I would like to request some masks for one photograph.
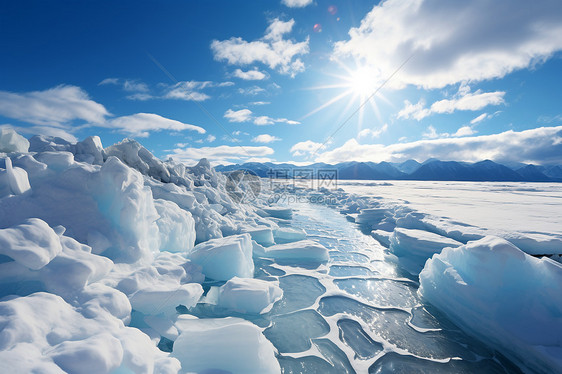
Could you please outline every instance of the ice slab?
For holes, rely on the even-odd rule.
[[[306,233],[303,229],[287,227],[281,227],[273,231],[273,235],[276,240],[284,242],[291,242],[306,239]]]
[[[262,227],[256,228],[243,228],[243,232],[250,234],[252,239],[261,245],[265,246],[269,246],[275,244],[272,229],[268,227]]]
[[[329,250],[319,243],[311,240],[301,240],[295,242],[280,244],[265,248],[260,246],[254,246],[255,255],[258,257],[270,258],[278,260],[296,260],[308,262],[327,262],[329,259]]]
[[[194,247],[189,256],[193,262],[201,266],[202,270],[206,277],[216,280],[228,280],[236,276],[244,278],[249,278],[253,277],[254,269],[254,265],[252,257],[253,247],[250,234],[247,233],[223,238],[212,239],[199,244]]]
[[[6,153],[10,153],[15,152],[24,153],[28,152],[29,146],[30,144],[28,140],[22,136],[12,129],[6,128],[2,128],[0,131],[0,152]]]
[[[409,272],[416,275],[422,270],[427,259],[431,257],[434,253],[439,253],[444,247],[457,247],[463,244],[452,239],[426,231],[414,229],[395,228],[390,238],[390,251],[397,256],[401,265]]]
[[[288,220],[292,219],[292,209],[287,207],[262,207],[262,210],[270,216],[276,218],[278,218]]]
[[[156,315],[163,313],[166,315],[174,315],[176,312],[176,307],[180,305],[190,308],[194,306],[199,300],[203,293],[203,289],[201,285],[197,283],[182,284],[178,288],[160,287],[150,287],[138,290],[134,294],[130,296],[130,300],[132,307],[146,315]]]
[[[456,248],[447,248],[429,259],[420,275],[420,293],[424,299],[443,311],[453,321],[467,333],[484,341],[523,366],[540,373],[562,372],[562,296],[559,289],[562,279],[562,265],[547,258],[539,259],[528,255],[507,241],[497,237],[487,237]]]
[[[275,282],[249,278],[242,278],[234,277],[221,286],[219,290],[217,305],[221,307],[241,313],[254,314],[262,314],[270,311],[274,303],[283,297],[283,292],[279,286]]]
[[[182,370],[186,372],[209,373],[256,374],[269,374],[280,373],[280,367],[275,355],[275,348],[263,335],[260,328],[249,322],[239,318],[232,317],[217,319],[212,318],[200,319],[185,318],[181,315],[175,325],[181,333],[174,343],[172,356],[178,358],[182,365]]]

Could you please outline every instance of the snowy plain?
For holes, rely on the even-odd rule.
[[[561,188],[553,184],[479,184],[436,182],[351,182],[331,191],[284,187],[279,191],[270,190],[265,182],[259,198],[242,204],[228,187],[228,177],[213,170],[205,159],[193,167],[157,159],[136,141],[129,140],[104,148],[97,136],[72,144],[58,138],[34,137],[28,140],[10,130],[2,130],[0,141],[0,235],[0,372],[20,373],[243,373],[562,373],[562,283],[560,213]],[[272,204],[271,195],[287,198]]]

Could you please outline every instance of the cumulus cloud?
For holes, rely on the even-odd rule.
[[[257,69],[250,70],[248,71],[244,71],[240,69],[236,69],[233,74],[236,77],[245,80],[262,80],[266,78],[267,76],[266,74],[262,72]]]
[[[257,158],[264,160],[270,161],[270,158],[264,159],[265,156],[273,155],[274,151],[272,148],[265,146],[232,146],[222,145],[216,147],[186,148],[179,148],[175,149],[167,156],[176,160],[192,165],[198,162],[202,157],[209,159],[210,162],[214,164],[226,164],[247,162],[248,161]]]
[[[361,130],[358,134],[358,138],[369,137],[375,138],[380,136],[382,133],[386,132],[388,128],[388,124],[384,124],[381,128],[374,130],[376,129],[365,129]]]
[[[253,117],[252,115],[252,111],[248,109],[243,109],[235,111],[229,109],[224,113],[224,118],[228,119],[229,122],[246,122],[250,121]]]
[[[305,7],[313,3],[313,0],[282,0],[282,4],[283,4],[288,7],[295,8],[300,8]]]
[[[42,91],[34,91],[26,93],[14,93],[6,91],[0,91],[0,115],[11,118],[38,125],[45,125],[53,127],[59,127],[69,123],[72,121],[79,120],[95,124],[104,122],[106,117],[111,115],[104,106],[90,99],[87,93],[79,87],[68,85],[61,85]]]
[[[421,161],[431,158],[445,160],[475,162],[487,159],[505,163],[514,162],[541,164],[562,164],[562,126],[556,127],[542,127],[518,132],[511,130],[502,133],[490,135],[471,136],[459,138],[445,138],[430,140],[423,140],[407,143],[399,143],[390,145],[374,144],[360,144],[353,137],[340,147],[323,153],[316,157],[317,162],[335,163],[354,160],[379,162],[383,161],[400,162],[410,159]]]
[[[451,136],[456,137],[470,136],[475,134],[476,132],[472,127],[468,126],[462,126]]]
[[[291,147],[290,152],[294,157],[309,155],[313,154],[317,152],[326,148],[326,145],[309,140],[297,143]]]
[[[435,113],[441,114],[446,113],[450,114],[457,110],[464,111],[474,111],[482,109],[490,105],[499,105],[504,103],[505,91],[485,92],[478,90],[473,93],[470,92],[470,87],[462,85],[458,92],[452,99],[446,99],[434,102],[428,109],[422,99],[417,104],[413,104],[406,100],[404,108],[398,113],[397,118],[407,119],[412,118],[419,121]]]
[[[260,134],[253,138],[251,141],[257,143],[265,143],[265,144],[273,142],[282,140],[282,139],[275,136],[273,136],[269,134]]]
[[[146,113],[138,113],[132,115],[117,117],[110,120],[102,124],[98,124],[98,126],[108,128],[115,129],[133,136],[142,137],[148,137],[150,131],[172,130],[179,131],[190,130],[203,134],[207,131],[201,127],[166,118],[156,114]]]
[[[260,39],[249,42],[239,37],[233,37],[224,41],[212,40],[211,47],[215,59],[219,61],[225,61],[229,64],[234,65],[245,65],[260,62],[272,69],[277,69],[280,73],[294,76],[305,69],[304,64],[301,59],[295,56],[309,54],[309,41],[308,36],[305,41],[297,42],[288,39],[284,39],[285,34],[290,33],[295,23],[293,19],[285,22],[276,18],[269,25],[264,36]]]
[[[235,111],[229,109],[224,113],[224,118],[226,118],[231,122],[248,122],[252,121],[256,125],[260,126],[265,125],[272,125],[276,123],[284,123],[292,125],[300,124],[300,122],[283,118],[273,118],[265,115],[259,116],[255,116],[251,110],[247,109],[243,109]]]
[[[562,1],[538,0],[531,2],[526,0],[500,1],[491,0],[471,1],[407,0],[388,0],[375,5],[362,21],[360,26],[350,30],[348,40],[337,42],[334,48],[334,58],[351,56],[373,66],[381,81],[387,78],[409,57],[414,56],[393,79],[389,84],[399,88],[409,84],[428,88],[438,88],[464,81],[478,81],[502,77],[515,70],[525,68],[549,58],[553,53],[562,49]]]

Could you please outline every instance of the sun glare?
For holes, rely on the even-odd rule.
[[[345,75],[332,75],[336,80],[336,84],[314,87],[310,88],[315,90],[326,89],[338,89],[337,94],[320,106],[305,115],[302,119],[314,114],[346,98],[349,100],[344,111],[347,114],[358,112],[359,122],[359,130],[361,129],[366,106],[367,102],[373,110],[378,120],[381,121],[380,113],[376,103],[377,99],[389,102],[378,90],[382,82],[378,70],[371,66],[361,65],[357,64],[352,67],[339,63],[345,72]]]

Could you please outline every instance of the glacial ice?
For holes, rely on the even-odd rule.
[[[266,313],[272,308],[274,303],[283,297],[283,292],[279,286],[274,282],[250,278],[242,278],[234,277],[229,280],[219,288],[218,295],[217,305],[221,307],[235,311],[239,313],[256,314]]]
[[[535,258],[525,253],[504,239],[489,236],[480,240],[471,242],[461,247],[444,249],[440,254],[436,254],[429,260],[420,275],[420,285],[419,292],[425,300],[440,309],[468,333],[490,344],[518,363],[539,373],[562,372],[562,347],[560,339],[562,335],[562,297],[559,286],[562,282],[562,265],[547,258]]]
[[[251,374],[276,374],[281,372],[278,361],[275,357],[275,348],[264,336],[257,326],[243,319],[231,317],[216,319],[200,319],[184,318],[180,316],[175,324],[180,333],[174,344],[172,356],[179,358],[184,372],[213,373]]]
[[[234,277],[249,278],[253,277],[254,269],[254,265],[252,257],[253,247],[250,234],[246,233],[244,234],[236,235],[223,238],[212,239],[196,245],[190,253],[189,258],[195,263],[201,266],[202,270],[206,277],[216,280],[221,280],[225,281]]]
[[[262,207],[262,210],[268,215],[272,217],[286,220],[290,220],[292,217],[292,209],[288,207]]]

